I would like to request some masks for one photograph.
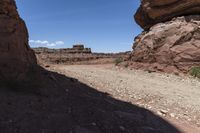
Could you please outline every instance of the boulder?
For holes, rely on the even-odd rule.
[[[145,31],[135,38],[135,42],[133,46],[133,51],[131,59],[136,63],[134,63],[136,67],[140,67],[153,68],[162,71],[173,72],[177,72],[179,71],[184,72],[188,72],[192,67],[196,66],[200,66],[200,15],[193,15],[189,16],[186,16],[174,18],[173,20],[163,23],[159,23],[151,27],[149,31]]]
[[[0,81],[7,80],[7,81],[11,81],[13,80],[18,81],[23,80],[27,78],[27,75],[37,63],[36,58],[33,51],[30,48],[28,42],[28,32],[25,23],[19,16],[17,10],[16,5],[14,0],[1,0],[0,3]]]
[[[162,22],[168,21],[175,17],[179,17],[180,16],[200,14],[200,1],[198,0],[141,0],[141,5],[136,14],[135,15],[135,19],[138,24],[144,29],[146,30],[148,29],[155,24]]]

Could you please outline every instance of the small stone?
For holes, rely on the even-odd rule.
[[[157,111],[157,114],[161,116],[163,116],[163,114],[159,111]]]
[[[161,113],[166,115],[168,112],[167,110],[160,110]]]
[[[97,125],[94,121],[91,125],[96,126]]]
[[[172,114],[171,112],[170,117],[175,118],[175,114],[173,112]]]
[[[156,113],[161,116],[166,116],[168,112],[167,110],[161,110]]]
[[[125,127],[121,126],[120,127],[119,126],[120,130],[125,131]]]
[[[47,68],[48,68],[51,66],[49,65],[44,66]]]

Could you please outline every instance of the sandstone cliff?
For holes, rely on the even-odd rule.
[[[200,1],[198,0],[141,0],[141,5],[136,14],[135,15],[135,19],[138,24],[143,28],[146,29],[148,29],[155,24],[160,22],[164,22],[170,20],[175,17],[180,16],[188,15],[193,14],[200,14]]]
[[[26,79],[26,75],[30,69],[32,67],[37,64],[36,59],[34,53],[30,48],[28,44],[28,34],[26,26],[24,22],[19,16],[16,7],[15,1],[13,0],[1,0],[0,3],[0,55],[1,53],[0,60],[0,79],[3,80],[22,80]]]
[[[131,52],[130,51],[118,53],[93,53],[91,50],[91,48],[84,48],[84,46],[82,45],[74,45],[73,48],[72,48],[52,49],[40,47],[38,48],[33,48],[34,51],[38,60],[38,63],[42,65],[47,64],[102,64],[113,63],[114,61],[115,60],[121,58],[125,59],[129,57]]]
[[[55,49],[51,49],[43,47],[33,48],[33,50],[34,50],[36,54],[45,53],[52,53],[60,55],[61,54],[90,54],[92,53],[91,48],[85,48],[84,45],[73,45],[73,48],[69,48]]]
[[[185,72],[189,71],[191,67],[196,66],[200,66],[200,16],[189,16],[185,17],[180,17],[176,18],[171,21],[165,23],[161,23],[154,26],[148,31],[144,32],[135,39],[135,43],[133,47],[134,51],[133,53],[132,60],[139,63],[146,63],[147,67],[149,67],[147,64],[151,65],[151,67],[155,67],[157,69],[164,71],[181,71]]]
[[[167,72],[172,72],[177,73],[182,72],[186,73],[193,67],[200,66],[200,15],[195,15],[200,12],[200,1],[196,0],[171,0],[167,1],[159,0],[142,0],[141,5],[136,14],[135,18],[139,25],[146,30],[135,38],[135,42],[133,46],[133,52],[131,58],[134,68],[140,68],[153,70],[157,70]]]

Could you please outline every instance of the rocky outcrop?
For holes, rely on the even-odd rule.
[[[131,53],[130,51],[118,53],[95,53],[91,52],[91,48],[84,48],[84,46],[82,45],[74,45],[73,48],[52,49],[46,48],[41,48],[43,47],[37,48],[33,48],[33,50],[34,50],[38,60],[38,63],[42,65],[47,64],[102,64],[113,63],[115,59],[121,58],[125,59],[129,57]]]
[[[162,22],[168,21],[175,17],[188,15],[195,14],[200,14],[200,1],[198,0],[141,0],[141,5],[136,14],[135,15],[135,19],[136,21],[142,28],[147,30],[148,29],[155,24]]]
[[[85,48],[84,45],[80,45],[81,44],[77,45],[73,45],[73,48],[69,48],[55,49],[51,49],[43,47],[34,48],[33,50],[34,50],[36,54],[44,53],[48,53],[63,54],[82,54],[80,53],[88,54],[92,53],[91,48]]]
[[[1,0],[0,3],[0,55],[0,80],[6,80],[10,81],[15,80],[15,81],[22,80],[26,79],[26,75],[32,67],[36,65],[36,59],[34,53],[30,48],[28,44],[28,32],[26,26],[24,22],[19,16],[16,7],[15,1],[13,0]]]
[[[91,53],[91,51],[92,53],[91,48],[85,48],[84,45],[81,44],[80,44],[73,45],[73,48],[69,49],[68,48],[69,52],[70,53]],[[67,51],[67,49],[65,50]]]
[[[192,16],[174,18],[172,21],[157,24],[150,28],[150,30],[144,32],[137,37],[136,36],[135,42],[133,48],[134,50],[132,55],[132,59],[135,63],[134,62],[135,67],[140,68],[145,68],[158,70],[168,72],[188,72],[192,66],[200,66],[200,15],[194,15]]]

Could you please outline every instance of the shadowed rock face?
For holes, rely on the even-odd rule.
[[[30,48],[28,44],[28,32],[26,26],[24,22],[19,16],[16,7],[15,1],[13,0],[1,0],[0,3],[0,79],[7,80],[21,80],[26,79],[26,75],[32,67],[36,65],[36,59],[34,53]]]
[[[135,19],[138,24],[144,29],[146,30],[150,28],[153,25],[160,22],[164,22],[170,20],[174,17],[175,17],[194,14],[200,14],[200,0],[141,0],[141,5],[136,14],[135,15]]]
[[[178,71],[187,72],[194,66],[200,66],[200,15],[195,15],[191,16],[174,18],[172,21],[169,21],[164,23],[160,23],[150,28],[150,30],[146,31],[141,34],[135,39],[135,43],[133,47],[134,51],[132,56],[132,60],[138,63],[134,64],[138,67],[144,67],[148,68],[157,69],[161,71],[170,72],[176,72]]]

